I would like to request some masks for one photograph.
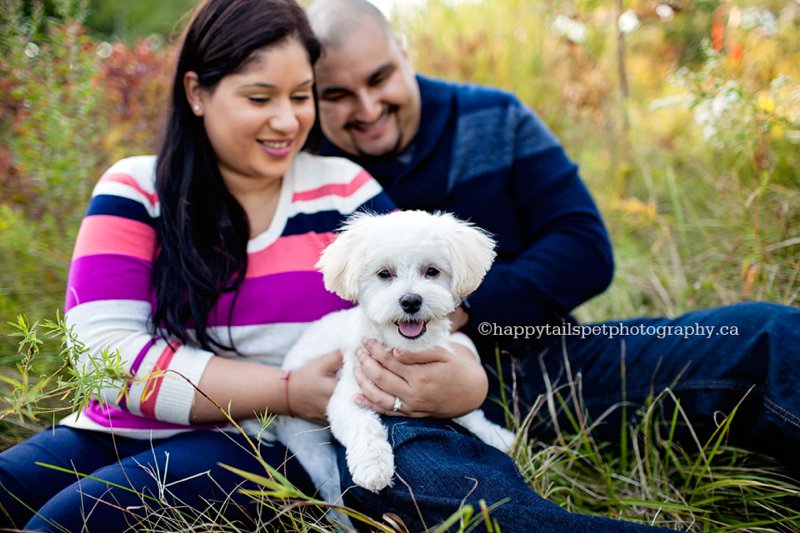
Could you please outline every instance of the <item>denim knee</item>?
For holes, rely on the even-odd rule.
[[[110,459],[113,446],[105,446],[101,436],[63,426],[54,426],[0,453],[0,528],[9,527],[22,527],[39,507],[60,490],[75,481],[75,475],[46,466],[50,465],[67,470],[88,468],[92,470]]]
[[[386,417],[384,422],[395,457],[396,474],[393,485],[381,492],[408,492],[411,485],[415,498],[425,498],[429,495],[449,494],[456,503],[469,494],[475,494],[475,476],[480,472],[482,481],[476,493],[490,498],[489,492],[499,483],[507,484],[509,475],[523,482],[510,457],[482,442],[452,421]],[[345,464],[340,464],[343,490],[354,485]],[[353,491],[368,497],[369,492],[354,486]],[[508,493],[501,491],[498,497],[503,498]],[[340,454],[340,463],[344,458],[343,450]]]
[[[424,419],[384,418],[395,454],[396,474],[393,485],[375,494],[359,487],[354,487],[347,468],[344,450],[339,446],[339,465],[346,504],[377,519],[387,512],[397,515],[411,531],[421,531],[444,522],[466,504],[478,510],[482,501],[492,509],[490,513],[504,531],[517,532],[563,533],[576,531],[633,532],[654,530],[643,526],[592,516],[573,514],[542,498],[527,485],[509,456],[483,443],[451,421]]]

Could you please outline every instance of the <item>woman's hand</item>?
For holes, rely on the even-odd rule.
[[[468,313],[460,306],[453,311],[448,315],[448,317],[451,323],[451,327],[450,331],[453,332],[459,331],[462,328],[468,323],[470,317]]]
[[[420,352],[408,352],[400,350],[390,350],[371,338],[357,352],[361,367],[356,369],[356,378],[364,394],[355,399],[360,405],[370,408],[383,415],[417,417],[456,418],[477,409],[483,402],[488,392],[488,379],[481,364],[467,347],[456,343],[450,345],[452,351],[442,347],[438,347]],[[398,397],[401,403],[399,410],[392,410]]]
[[[289,406],[293,415],[323,426],[329,425],[325,414],[327,406],[338,380],[336,374],[342,366],[343,358],[341,351],[335,351],[317,358],[291,373],[288,384]]]

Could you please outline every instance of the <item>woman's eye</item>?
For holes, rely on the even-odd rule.
[[[385,269],[377,273],[377,275],[380,279],[387,280],[391,278],[391,273],[387,270]]]
[[[292,98],[293,100],[299,102],[303,102],[307,101],[312,97],[308,94],[296,94],[298,95],[293,95]]]
[[[426,272],[425,276],[430,278],[434,278],[438,276],[440,272],[439,270],[433,267],[429,267]]]
[[[269,97],[263,96],[251,96],[247,98],[251,101],[251,102],[261,104],[266,103],[269,101]]]

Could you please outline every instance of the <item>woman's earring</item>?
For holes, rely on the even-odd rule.
[[[201,108],[200,104],[194,104],[193,109],[196,113],[199,113],[201,109]]]

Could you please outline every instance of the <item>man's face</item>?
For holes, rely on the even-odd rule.
[[[323,133],[335,145],[344,151],[355,156],[392,156],[406,148],[417,132],[420,118],[420,95],[414,72],[407,57],[394,36],[389,34],[375,22],[365,18],[339,48],[328,47],[315,66],[315,73],[319,107],[319,117]]]

